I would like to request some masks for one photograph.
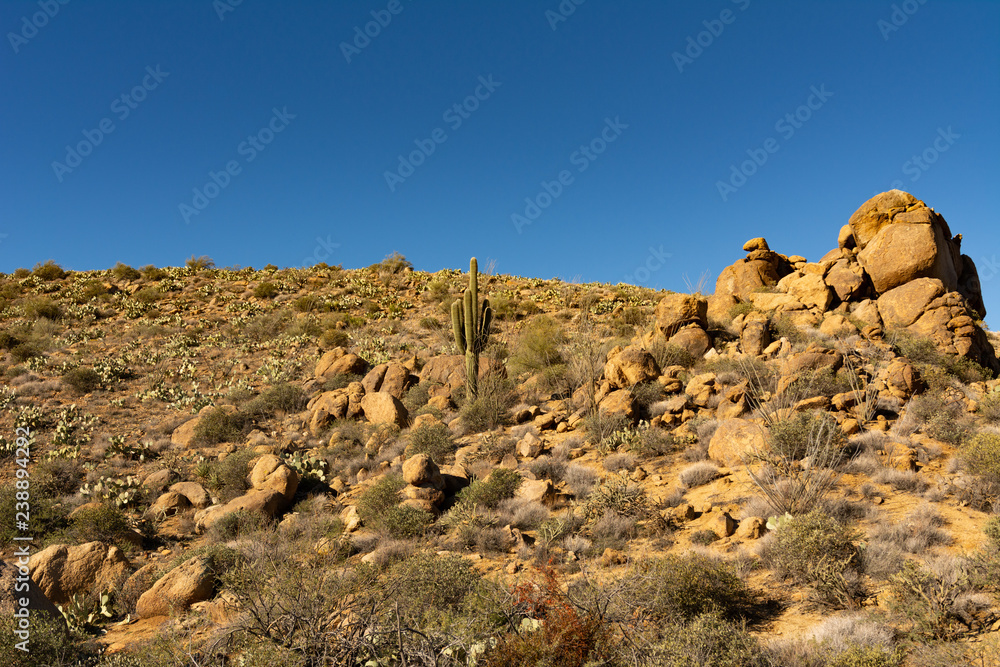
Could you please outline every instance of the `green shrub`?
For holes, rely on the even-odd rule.
[[[328,378],[324,383],[322,389],[324,392],[344,388],[353,382],[359,381],[363,378],[360,375],[351,373],[338,373]]]
[[[0,331],[0,349],[11,350],[22,342],[19,338],[6,331]]]
[[[670,366],[679,365],[689,369],[697,363],[698,359],[684,348],[676,344],[672,344],[667,342],[660,337],[647,349],[654,358],[661,369],[665,369]]]
[[[73,667],[92,664],[98,657],[93,645],[82,641],[77,637],[67,632],[65,623],[61,617],[54,617],[47,613],[32,610],[30,624],[29,651],[25,652],[15,647],[21,640],[13,633],[17,626],[17,622],[12,613],[5,613],[0,619],[0,653],[4,667]]]
[[[390,255],[388,255],[380,262],[372,265],[368,267],[381,273],[395,274],[400,273],[407,269],[412,269],[412,263],[405,258],[406,257],[398,252],[394,252]]]
[[[350,338],[347,333],[342,330],[334,328],[328,328],[320,335],[320,343],[324,349],[330,349],[338,347],[346,347],[350,345]]]
[[[67,274],[60,266],[50,259],[44,263],[37,263],[33,268],[32,272],[35,276],[44,281],[59,280],[63,279]]]
[[[151,264],[145,266],[140,269],[144,279],[150,281],[158,281],[167,277],[168,273],[163,269],[159,268]]]
[[[15,363],[22,363],[34,357],[42,356],[42,352],[34,345],[30,343],[19,343],[10,350],[10,353]]]
[[[410,414],[414,414],[428,403],[430,396],[427,382],[414,385],[408,389],[402,401]]]
[[[971,437],[961,449],[961,456],[967,467],[973,473],[1000,480],[1000,434],[989,432],[981,432]]]
[[[83,468],[79,460],[60,457],[56,457],[49,460],[39,461],[31,472],[31,485],[34,493],[49,498],[55,498],[59,496],[74,493],[80,486],[83,476]]]
[[[471,432],[482,432],[512,423],[511,410],[518,400],[513,383],[508,379],[495,374],[488,374],[480,379],[478,386],[478,395],[473,401],[466,401],[460,412],[460,417],[464,426]]]
[[[824,442],[826,447],[837,447],[843,438],[833,422],[833,418],[829,414],[821,412],[798,412],[787,418],[773,422],[768,429],[768,442],[773,452],[782,457],[793,460],[798,460],[814,452],[810,452],[810,434],[821,428],[830,427],[835,429],[835,436]],[[829,453],[825,451],[823,458],[827,458]]]
[[[75,368],[68,371],[63,375],[61,380],[63,384],[80,394],[87,394],[99,388],[101,381],[100,375],[92,369],[88,368]]]
[[[214,541],[222,542],[248,536],[258,532],[269,525],[270,521],[262,514],[245,510],[239,510],[225,515],[212,524],[210,532]]]
[[[221,461],[209,463],[203,463],[197,470],[197,474],[205,480],[207,484],[222,500],[227,501],[243,494],[249,486],[247,480],[249,472],[249,464],[257,455],[254,451],[243,449],[228,455]]]
[[[449,428],[441,422],[425,423],[410,432],[409,441],[404,454],[407,458],[420,453],[428,454],[435,462],[442,463],[445,458],[456,450],[456,444]]]
[[[903,654],[897,650],[890,650],[882,646],[865,646],[854,644],[846,650],[831,657],[825,667],[900,667],[903,663]]]
[[[300,386],[285,383],[272,386],[260,394],[261,395],[249,401],[243,406],[242,411],[252,418],[260,419],[274,416],[277,412],[288,413],[294,413],[304,409],[309,400],[304,390]]]
[[[584,506],[584,515],[593,522],[600,519],[610,512],[623,517],[642,517],[647,513],[649,502],[645,490],[637,484],[631,482],[627,474],[621,473],[611,476],[597,489],[590,494]]]
[[[984,533],[987,537],[992,548],[1000,552],[1000,516],[994,516],[989,519],[984,527]]]
[[[762,650],[755,637],[746,631],[744,624],[728,621],[716,614],[702,614],[688,623],[666,626],[659,631],[659,640],[644,648],[645,664],[666,665],[677,667],[766,667],[767,663]]]
[[[215,263],[213,259],[207,256],[201,256],[197,257],[193,255],[184,262],[186,267],[196,272],[202,270],[212,269],[215,268]]]
[[[75,543],[84,543],[94,541],[99,541],[117,545],[124,550],[129,551],[133,550],[133,544],[126,538],[133,532],[127,516],[118,508],[112,504],[101,504],[94,507],[89,507],[78,510],[70,520],[71,524],[68,533]]]
[[[465,505],[488,509],[496,509],[503,500],[514,496],[523,479],[517,471],[499,467],[493,469],[489,476],[483,480],[477,480],[461,491],[458,496],[461,502]]]
[[[37,536],[43,536],[47,540],[58,538],[69,525],[66,509],[57,503],[54,499],[39,495],[32,494],[31,498],[30,519],[30,527],[33,534]],[[24,534],[16,530],[16,490],[13,484],[7,484],[0,492],[0,546],[5,547],[12,544],[13,537]]]
[[[521,332],[507,367],[516,375],[524,373],[537,373],[551,369],[556,366],[566,366],[559,347],[566,342],[566,337],[559,324],[549,316],[543,315],[531,319]]]
[[[50,299],[45,297],[36,297],[25,301],[23,305],[26,316],[35,319],[59,320],[62,316],[62,311],[60,307]]]
[[[727,314],[730,320],[736,319],[739,315],[747,315],[756,310],[752,303],[746,302],[739,302],[734,304],[728,309]]]
[[[890,578],[889,594],[889,609],[910,621],[910,632],[915,636],[946,640],[955,638],[968,630],[958,601],[972,590],[965,564],[955,559],[950,561],[940,560],[931,567],[923,567],[911,560],[905,561],[901,570]]]
[[[629,605],[638,616],[653,623],[677,623],[691,620],[702,614],[713,613],[727,619],[735,619],[746,616],[756,600],[753,594],[727,563],[690,551],[683,555],[674,554],[638,561],[628,576]]]
[[[855,543],[861,536],[857,531],[837,521],[820,510],[814,510],[782,524],[775,534],[773,543],[768,551],[771,566],[778,574],[789,577],[801,584],[808,584],[813,581],[816,565],[825,558],[840,562],[845,561],[853,562],[857,555]]]
[[[120,280],[136,280],[142,277],[142,273],[130,266],[119,261],[111,270],[115,277]]]
[[[465,600],[476,588],[482,577],[469,560],[458,555],[439,556],[433,553],[421,552],[392,566],[388,573],[390,579],[400,582],[396,596],[400,603],[400,610],[409,622],[425,627],[439,615],[432,612],[458,611]]]
[[[222,442],[234,442],[241,439],[249,423],[247,416],[239,411],[229,412],[220,408],[216,408],[201,417],[194,429],[194,439],[201,444],[210,445]]]
[[[433,519],[431,515],[421,510],[400,504],[400,491],[407,485],[399,474],[387,474],[362,493],[358,500],[357,507],[358,513],[366,525],[376,530],[382,531],[393,537],[400,538],[414,537],[422,533]]]
[[[261,299],[271,299],[278,295],[280,291],[278,287],[274,282],[265,281],[257,284],[253,291],[254,297]]]

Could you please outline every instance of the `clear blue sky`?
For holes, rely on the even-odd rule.
[[[1000,142],[1000,2],[764,2],[760,0],[620,3],[564,0],[565,21],[558,2],[265,2],[261,0],[142,2],[4,0],[1,7],[0,195],[0,271],[51,259],[76,270],[112,267],[113,263],[179,265],[190,255],[209,255],[221,266],[299,266],[319,260],[359,268],[399,250],[420,270],[467,266],[468,256],[495,259],[498,272],[589,281],[624,281],[680,291],[706,273],[712,282],[750,237],[765,236],[776,251],[817,259],[835,245],[839,228],[865,199],[896,184],[942,212],[979,266],[993,322],[1000,313],[1000,253],[995,202]],[[724,197],[717,185],[754,154],[764,164]],[[526,197],[548,206],[519,232],[511,215],[526,216]],[[420,148],[425,146],[412,173],[398,162]]]

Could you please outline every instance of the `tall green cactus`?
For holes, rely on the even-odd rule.
[[[452,303],[452,322],[455,341],[459,351],[465,354],[468,395],[473,399],[478,393],[479,355],[486,346],[493,315],[488,299],[484,299],[480,307],[478,299],[478,269],[477,260],[473,257],[470,261],[470,285],[464,292],[463,298]]]

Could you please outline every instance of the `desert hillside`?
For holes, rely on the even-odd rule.
[[[178,267],[66,272],[54,261],[0,277],[0,568],[4,589],[0,665],[200,666],[261,665],[799,665],[813,667],[1000,665],[1000,340],[984,326],[985,309],[975,264],[961,249],[961,227],[909,194],[893,189],[866,202],[829,232],[831,252],[813,261],[751,238],[720,273],[712,295],[667,293],[623,284],[581,284],[505,275],[457,256],[454,269],[424,274],[398,254],[367,268],[220,268],[203,256]],[[29,630],[14,616],[30,592]],[[30,575],[30,591],[19,586],[19,558]]]

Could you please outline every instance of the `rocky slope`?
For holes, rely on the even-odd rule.
[[[507,276],[479,277],[494,317],[480,361],[476,396],[467,388],[466,357],[456,353],[450,307],[469,283],[460,271],[415,272],[397,255],[367,269],[216,269],[204,258],[179,268],[66,273],[51,263],[0,281],[3,366],[0,474],[5,478],[0,535],[6,590],[11,590],[20,532],[15,528],[16,428],[30,428],[31,578],[39,619],[54,618],[52,603],[68,611],[75,651],[95,665],[84,636],[139,664],[223,664],[236,658],[311,665],[320,644],[343,661],[380,656],[392,664],[465,664],[484,651],[488,664],[531,664],[524,655],[568,654],[551,627],[595,623],[578,664],[600,657],[608,664],[677,664],[703,649],[654,637],[652,625],[682,624],[698,641],[709,642],[711,623],[749,622],[746,644],[725,647],[735,664],[953,664],[1000,659],[995,579],[1000,551],[1000,381],[995,336],[981,324],[985,313],[977,271],[942,216],[908,193],[893,190],[866,201],[840,230],[836,248],[816,262],[772,251],[761,237],[745,243],[746,257],[721,271],[713,296],[664,293],[623,285],[580,285]],[[706,588],[725,572],[728,593],[746,588],[749,602],[728,616],[655,616],[656,595],[630,607],[622,590],[640,586],[664,562],[709,568],[690,577]],[[493,586],[489,614],[475,608],[472,593],[451,604],[425,600],[419,605],[453,615],[406,617],[405,596],[459,585],[434,579],[469,568],[479,587]],[[322,631],[313,643],[284,643],[255,623],[285,602]],[[328,585],[330,575],[371,578],[353,591],[306,601],[302,592]],[[620,631],[647,647],[632,654],[601,642]],[[484,620],[498,613],[520,620],[521,634]],[[608,619],[566,592],[591,591]],[[279,588],[286,571],[323,578]],[[847,549],[836,562],[809,544]],[[4,664],[30,664],[7,643]],[[264,625],[295,635],[286,615]],[[375,589],[386,593],[368,607],[355,603]],[[563,582],[547,589],[545,575]]]

